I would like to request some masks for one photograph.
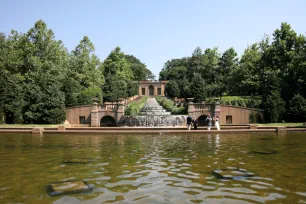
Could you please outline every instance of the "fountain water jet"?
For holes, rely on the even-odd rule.
[[[163,107],[159,105],[155,98],[148,98],[145,105],[137,116],[125,116],[121,119],[124,126],[148,127],[167,127],[171,126],[175,127],[180,126],[185,126],[187,116],[185,115],[171,115],[171,112],[166,111]]]

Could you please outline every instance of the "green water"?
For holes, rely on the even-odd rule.
[[[123,203],[306,203],[306,133],[288,133],[284,135],[256,133],[252,134],[226,134],[196,135],[188,134],[168,135],[164,134],[158,135],[57,135],[49,134],[41,136],[14,134],[0,134],[0,203],[104,203],[108,202]],[[89,184],[94,185],[94,190],[89,193],[67,195],[51,197],[46,191],[46,186],[50,183],[69,180],[84,180]],[[225,169],[229,167],[237,167],[246,169],[256,175],[243,180],[223,180],[215,177],[212,173],[215,169]],[[63,161],[78,158],[90,158],[94,160],[90,163],[84,164],[63,164]],[[272,154],[257,154],[253,152],[261,149],[277,151]],[[183,145],[176,144],[171,146],[172,141],[180,141]]]

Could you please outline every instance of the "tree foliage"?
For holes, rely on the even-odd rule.
[[[119,46],[112,51],[106,60],[102,63],[99,58],[95,55],[95,49],[93,44],[87,36],[84,36],[78,45],[69,53],[61,41],[55,39],[55,36],[52,30],[48,28],[45,22],[39,20],[35,24],[29,31],[23,34],[13,30],[8,36],[0,32],[0,123],[62,123],[65,119],[65,107],[91,104],[93,100],[101,103],[103,94],[102,90],[105,90],[104,99],[110,101],[115,101],[119,98],[135,95],[139,89],[136,89],[137,83],[133,83],[133,80],[142,80],[155,77],[140,60],[133,56],[128,56],[121,52]]]
[[[302,98],[306,98],[306,37],[295,32],[288,23],[282,23],[280,27],[274,31],[271,39],[265,36],[262,40],[247,47],[239,59],[234,48],[230,48],[221,54],[216,47],[212,49],[208,48],[204,51],[198,46],[191,55],[178,59],[173,59],[166,62],[159,76],[161,80],[172,80],[176,81],[180,90],[180,94],[176,93],[176,97],[195,97],[198,101],[206,95],[210,98],[225,95],[241,95],[262,96],[262,101],[261,108],[265,109],[269,113],[268,119],[271,121],[292,120],[293,111],[291,101],[295,102],[297,100],[296,95],[300,94]],[[294,104],[301,111],[301,106]],[[277,100],[272,103],[272,98]],[[199,87],[200,83],[204,87]],[[299,104],[302,100],[299,98]]]

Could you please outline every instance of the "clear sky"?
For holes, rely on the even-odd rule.
[[[62,40],[70,52],[86,34],[95,45],[97,55],[103,61],[115,46],[120,46],[125,53],[134,55],[147,65],[150,70],[158,77],[159,72],[167,60],[191,55],[194,49],[199,45],[202,49],[218,47],[221,53],[232,46],[240,55],[248,45],[260,41],[265,34],[271,35],[275,29],[280,27],[281,22],[289,22],[296,32],[306,34],[306,0],[300,0],[211,0],[107,0],[86,1],[74,0],[51,0],[47,1],[39,0],[0,0],[0,32],[9,33],[12,28],[20,32],[27,32],[38,19],[43,19],[54,32],[57,40]]]

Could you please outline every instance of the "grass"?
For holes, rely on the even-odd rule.
[[[164,107],[167,111],[169,111],[173,114],[186,114],[187,111],[186,111],[184,107],[177,107],[174,102],[173,100],[163,97],[157,96],[155,98],[160,105]]]
[[[32,128],[36,127],[49,128],[56,128],[60,125],[58,124],[0,124],[0,128]]]
[[[145,96],[140,99],[140,100],[132,102],[126,107],[125,111],[125,115],[129,115],[133,116],[138,115],[138,114],[140,111],[144,106],[146,102],[148,97],[146,96]]]
[[[226,101],[241,100],[251,100],[251,97],[252,96],[223,96],[222,95],[221,100]],[[252,100],[253,99],[254,100],[259,100],[259,101],[261,100],[261,96],[253,96]]]
[[[262,124],[256,124],[259,126],[301,126],[304,124],[302,123],[266,123]]]

